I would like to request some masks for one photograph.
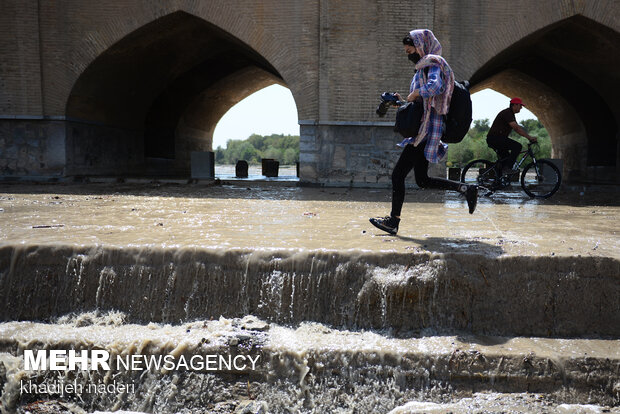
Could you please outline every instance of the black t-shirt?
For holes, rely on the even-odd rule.
[[[515,114],[510,107],[505,109],[498,113],[488,133],[488,136],[496,136],[500,137],[507,138],[513,128],[508,124],[511,122],[516,122]]]

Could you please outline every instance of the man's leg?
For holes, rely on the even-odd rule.
[[[506,169],[511,168],[514,163],[514,159],[511,165],[509,162],[510,152],[510,148],[507,142],[510,140],[499,137],[487,136],[487,142],[488,146],[496,151],[498,155],[502,169]],[[496,171],[498,174],[502,171]]]
[[[512,169],[520,152],[522,149],[522,145],[518,142],[514,140],[510,139],[506,139],[505,146],[509,153],[508,158],[506,161],[506,169]]]

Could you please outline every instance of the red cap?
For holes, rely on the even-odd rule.
[[[520,104],[524,106],[523,101],[522,102],[521,98],[515,97],[510,100],[510,104]]]

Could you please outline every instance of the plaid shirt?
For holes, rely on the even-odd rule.
[[[431,108],[430,121],[427,126],[426,135],[426,139],[420,143],[425,145],[424,155],[429,162],[435,163],[439,162],[447,153],[448,146],[440,141],[444,129],[443,116],[438,114],[433,107]],[[410,87],[410,93],[417,89],[424,100],[432,96],[442,93],[444,86],[441,77],[441,69],[437,66],[431,66],[428,70],[428,81],[425,85],[420,85],[418,73],[417,71],[413,78]],[[405,139],[397,145],[403,147],[409,144],[413,144],[415,137],[410,137]]]

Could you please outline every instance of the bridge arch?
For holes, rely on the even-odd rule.
[[[594,178],[605,181],[614,179],[618,166],[620,147],[618,91],[620,83],[620,76],[617,68],[620,63],[620,34],[608,26],[581,15],[575,15],[552,24],[516,41],[480,67],[472,76],[473,91],[490,88],[509,96],[521,96],[526,102],[528,108],[537,115],[549,132],[552,141],[554,157],[563,158],[565,175],[568,181],[588,180]]]
[[[282,75],[267,58],[237,37],[207,20],[184,11],[175,11],[152,21],[127,34],[102,51],[84,70],[75,82],[66,103],[67,133],[67,169],[69,174],[109,174],[188,175],[191,151],[211,151],[214,128],[218,121],[230,107],[256,91],[274,83],[286,85]]]

